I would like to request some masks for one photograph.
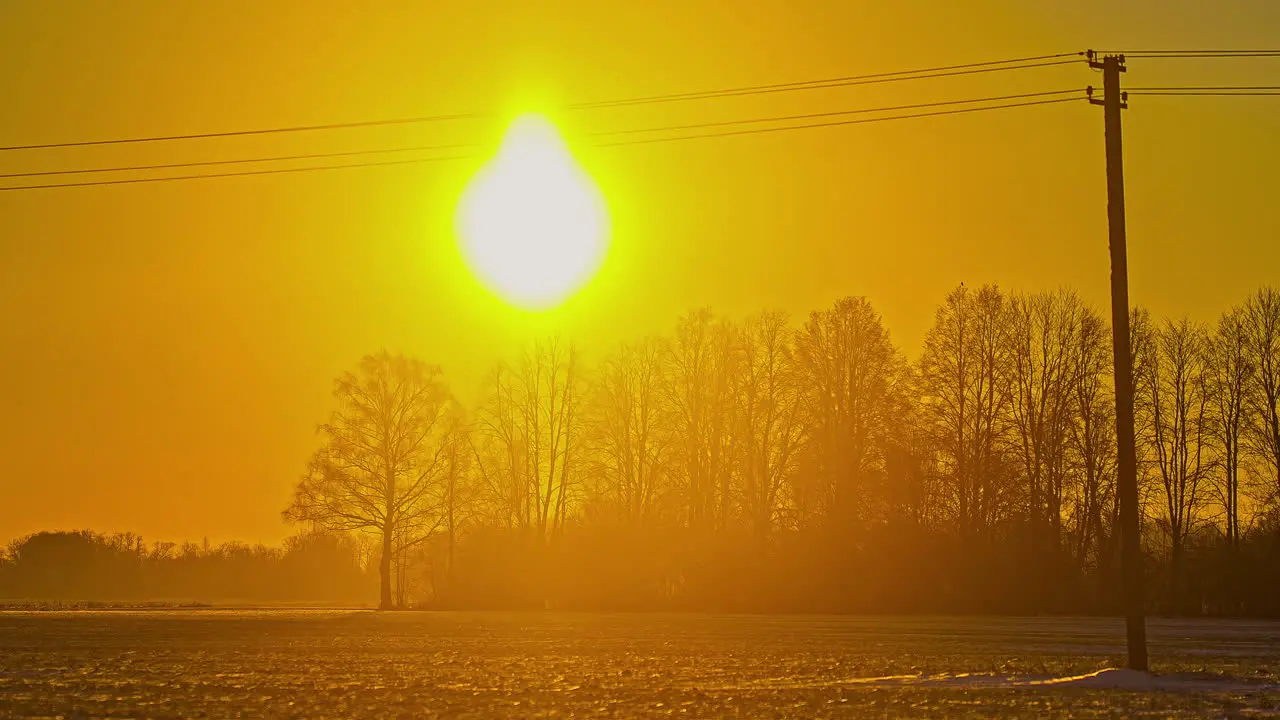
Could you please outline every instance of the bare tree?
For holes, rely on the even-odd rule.
[[[1255,363],[1255,373],[1248,404],[1249,421],[1247,425],[1252,453],[1264,463],[1272,480],[1271,494],[1273,499],[1280,499],[1280,290],[1270,287],[1264,287],[1248,300],[1244,311],[1248,353]]]
[[[1012,395],[1007,331],[1007,306],[1004,296],[995,286],[986,286],[975,293],[962,285],[950,293],[938,309],[933,327],[928,331],[918,373],[922,411],[932,431],[941,472],[949,488],[957,529],[963,536],[986,534],[1007,509],[1006,481],[1008,474],[1005,446]]]
[[[1027,494],[1025,499],[1033,533],[1051,548],[1057,549],[1062,539],[1062,512],[1068,467],[1066,454],[1071,425],[1072,397],[1080,369],[1077,352],[1084,306],[1074,293],[1066,291],[1031,295],[1011,294],[1009,305],[1009,335],[1012,376],[1012,416]]]
[[[812,313],[795,340],[796,365],[810,430],[806,453],[809,470],[808,494],[813,496],[812,511],[846,525],[856,516],[865,520],[883,508],[873,507],[873,478],[884,473],[890,432],[897,426],[901,409],[895,399],[904,371],[904,362],[893,345],[878,313],[864,297],[849,297],[838,301],[831,309]]]
[[[1221,316],[1207,348],[1207,391],[1211,401],[1211,427],[1221,471],[1216,475],[1214,486],[1223,509],[1225,535],[1228,546],[1234,551],[1239,545],[1241,528],[1240,494],[1241,486],[1241,462],[1244,456],[1241,445],[1248,396],[1253,380],[1255,362],[1248,348],[1248,336],[1245,324],[1245,314],[1240,308],[1232,308]]]
[[[1131,384],[1134,400],[1134,421],[1137,476],[1140,497],[1139,502],[1140,525],[1144,528],[1151,523],[1158,523],[1164,512],[1158,509],[1163,503],[1154,453],[1147,452],[1147,439],[1153,435],[1153,420],[1152,405],[1148,400],[1156,390],[1155,369],[1159,333],[1148,309],[1140,306],[1130,309]],[[1140,540],[1146,543],[1145,530],[1140,530]]]
[[[500,363],[492,369],[489,394],[479,408],[473,428],[467,435],[468,444],[478,474],[482,482],[490,522],[509,530],[515,527],[527,529],[531,523],[526,453],[528,452],[514,374],[506,364]]]
[[[935,531],[954,518],[948,516],[949,478],[942,477],[936,430],[932,425],[933,419],[917,401],[919,380],[911,367],[905,367],[899,380],[901,385],[895,393],[896,407],[885,439],[885,477],[883,518],[891,517],[907,521],[922,531]]]
[[[1150,361],[1145,368],[1148,373],[1145,401],[1150,421],[1146,442],[1163,490],[1164,512],[1163,523],[1168,533],[1170,552],[1170,598],[1176,602],[1180,585],[1185,545],[1200,520],[1204,502],[1204,482],[1209,470],[1209,411],[1205,358],[1207,334],[1204,328],[1184,318],[1177,322],[1166,320],[1155,333]]]
[[[667,349],[667,381],[664,404],[672,414],[673,450],[678,460],[673,465],[673,472],[678,473],[687,497],[687,509],[690,526],[704,531],[723,526],[729,514],[733,460],[730,450],[731,426],[734,407],[730,381],[738,371],[738,356],[735,345],[735,328],[726,320],[716,318],[709,309],[690,311],[678,323]]]
[[[654,338],[625,344],[598,367],[592,397],[592,433],[598,478],[605,486],[623,520],[635,524],[645,523],[653,514],[668,473],[668,434],[663,425],[662,391],[666,381],[663,345]]]
[[[448,413],[444,455],[445,469],[441,495],[441,513],[447,541],[444,578],[446,582],[452,580],[456,559],[456,549],[461,528],[474,516],[479,493],[473,478],[471,429],[462,406],[455,402]]]
[[[497,500],[504,522],[532,532],[543,541],[560,530],[567,516],[570,494],[579,462],[581,426],[579,402],[581,380],[577,353],[572,345],[554,338],[527,348],[515,372],[502,365],[495,370],[491,395],[478,414],[477,432],[483,437],[479,445],[473,443],[473,457],[478,460],[479,472]]]
[[[1082,312],[1073,350],[1075,369],[1071,391],[1072,410],[1068,423],[1068,440],[1073,476],[1070,519],[1073,553],[1081,567],[1087,567],[1091,558],[1095,566],[1101,566],[1111,554],[1114,522],[1116,461],[1113,391],[1108,380],[1111,373],[1110,329],[1097,310],[1085,308]]]
[[[783,313],[767,311],[751,317],[743,324],[739,345],[742,354],[741,371],[732,378],[736,401],[734,447],[741,458],[740,500],[743,512],[758,542],[763,546],[781,510],[804,432],[801,398],[790,345],[791,333]]]
[[[380,608],[392,607],[392,557],[425,540],[438,523],[438,494],[445,469],[444,416],[450,398],[439,368],[414,359],[385,352],[364,357],[356,371],[345,374],[336,381],[334,393],[339,405],[329,422],[320,427],[326,443],[314,456],[307,473],[296,488],[293,501],[283,514],[288,521],[311,522],[330,531],[357,531],[377,534],[381,538],[380,577]]]

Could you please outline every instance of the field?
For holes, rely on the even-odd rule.
[[[1122,623],[1111,619],[803,617],[789,616],[520,614],[206,609],[195,610],[0,612],[0,717],[300,717],[535,718],[763,717],[768,718],[877,717],[1243,717],[1280,715],[1280,623],[1151,620],[1155,681],[1119,672],[1086,675],[1122,663]]]

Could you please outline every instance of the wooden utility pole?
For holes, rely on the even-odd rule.
[[[1103,72],[1103,99],[1098,101],[1089,88],[1090,102],[1104,107],[1109,233],[1111,270],[1111,293],[1118,472],[1117,489],[1121,543],[1121,564],[1123,599],[1126,622],[1129,669],[1144,671],[1148,669],[1143,595],[1144,573],[1140,541],[1139,500],[1137,487],[1133,384],[1127,273],[1127,253],[1124,196],[1121,111],[1127,108],[1127,95],[1120,90],[1120,74],[1125,71],[1124,55],[1108,55],[1099,59],[1089,51],[1089,65]]]

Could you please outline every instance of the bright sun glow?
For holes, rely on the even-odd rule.
[[[603,196],[588,174],[579,166],[552,123],[539,115],[523,115],[512,122],[495,157],[474,176],[460,199],[456,221],[464,256],[474,272],[490,287],[516,306],[528,309],[545,309],[558,305],[589,280],[602,263],[608,245],[608,218]]]

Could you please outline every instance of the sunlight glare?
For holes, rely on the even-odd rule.
[[[465,260],[484,283],[514,305],[531,311],[556,307],[587,282],[601,266],[607,248],[608,220],[604,197],[587,173],[578,164],[552,123],[540,115],[528,114],[518,117],[509,128],[495,157],[476,174],[460,198],[456,221]]]

